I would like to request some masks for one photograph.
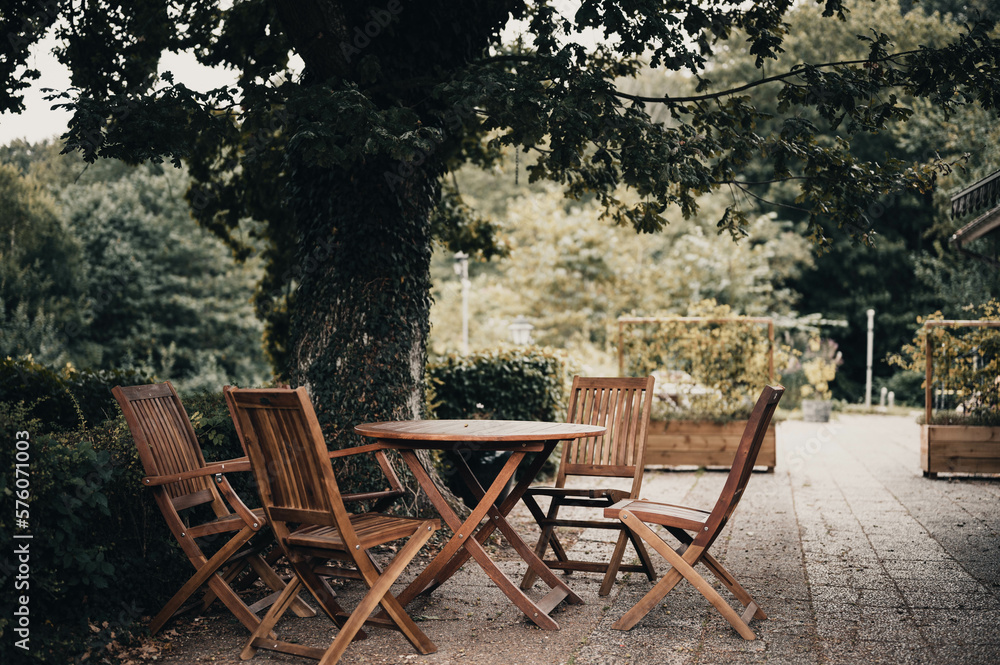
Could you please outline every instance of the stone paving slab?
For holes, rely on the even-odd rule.
[[[712,551],[768,612],[769,620],[751,623],[759,639],[748,643],[684,580],[630,632],[615,631],[610,626],[651,587],[643,574],[624,575],[608,597],[598,597],[599,576],[576,573],[567,580],[586,604],[556,608],[560,631],[542,631],[526,620],[472,563],[429,597],[416,600],[408,609],[439,648],[436,653],[419,657],[399,633],[378,629],[349,648],[341,663],[546,663],[585,665],[628,663],[686,664],[705,663],[924,663],[968,665],[1000,661],[1000,478],[924,479],[918,465],[919,429],[911,417],[841,415],[826,424],[785,421],[778,426],[778,465],[774,474],[754,473],[743,501]],[[182,619],[161,663],[208,661],[236,664],[245,633],[221,612],[198,620]],[[724,472],[648,470],[643,493],[646,498],[711,509],[725,480]],[[312,619],[289,619],[278,625],[280,633],[309,644],[324,645],[334,632],[323,616]],[[598,559],[611,551],[604,531],[578,532],[571,549],[574,556]],[[516,583],[523,569],[509,548],[500,546],[496,558]],[[526,541],[533,543],[537,533],[522,506],[513,515]],[[286,655],[261,653],[252,662],[309,662]],[[362,593],[354,582],[339,592],[348,608]],[[540,597],[545,589],[538,582],[532,593]],[[660,575],[667,566],[657,559]]]

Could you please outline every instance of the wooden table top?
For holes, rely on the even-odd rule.
[[[407,421],[390,421],[362,424],[355,427],[354,431],[360,435],[384,440],[466,442],[504,442],[565,440],[603,435],[607,429],[602,426],[552,422],[496,420],[411,420]]]

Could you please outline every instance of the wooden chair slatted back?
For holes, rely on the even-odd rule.
[[[193,428],[179,397],[169,381],[161,384],[115,387],[112,392],[120,404],[135,441],[144,470],[148,476],[169,475],[204,467],[205,462]],[[162,486],[176,508],[181,509],[211,502],[223,511],[227,512],[215,486],[207,476],[166,484]]]
[[[263,390],[235,389],[226,391],[226,396],[245,445],[258,485],[262,503],[277,533],[283,529],[283,521],[293,521],[303,523],[344,526],[348,519],[328,456],[321,429],[305,387],[294,389],[267,389]]]
[[[607,428],[606,434],[598,437],[583,438],[564,443],[562,458],[555,487],[564,487],[567,475],[596,475],[618,477],[634,477],[637,468],[641,469],[650,407],[652,399],[653,377],[631,378],[575,377],[571,393],[567,421],[574,423],[599,425]]]
[[[785,389],[781,386],[765,386],[749,418],[728,477],[718,500],[707,522],[708,530],[702,534],[706,541],[706,547],[711,544],[722,530],[736,508],[742,496],[750,478],[760,449],[775,411]]]

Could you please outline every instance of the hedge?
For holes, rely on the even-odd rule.
[[[454,354],[437,359],[427,365],[428,401],[429,416],[441,419],[486,419],[559,421],[565,418],[566,386],[569,378],[569,366],[564,354],[546,348],[505,346],[465,356]],[[507,454],[466,451],[461,454],[485,487],[495,477]],[[475,505],[475,499],[454,471],[454,464],[447,454],[439,458],[440,470],[453,492],[471,506]],[[554,473],[555,459],[550,459],[541,470],[542,476]]]
[[[113,641],[124,643],[146,629],[145,617],[152,616],[194,571],[172,537],[150,493],[139,482],[144,474],[129,430],[121,415],[85,429],[47,433],[45,424],[23,403],[0,403],[0,460],[5,471],[0,480],[4,507],[0,515],[0,547],[5,554],[0,565],[0,584],[4,590],[0,620],[0,662],[18,662],[61,663],[78,661],[101,662],[101,658],[114,658],[104,647]],[[189,395],[185,401],[208,461],[241,456],[242,452],[221,394]],[[18,481],[14,471],[18,452],[27,453],[29,498],[30,557],[27,589],[15,589],[18,562],[13,559],[14,547],[25,541],[15,538],[15,493]],[[27,653],[16,647],[18,636],[10,622],[22,593],[29,597],[30,642]],[[251,507],[258,504],[251,474],[231,474],[230,480]],[[27,432],[27,451],[16,450],[17,432]]]
[[[37,419],[46,431],[66,431],[99,423],[118,414],[118,408],[110,391],[114,385],[132,385],[150,383],[149,376],[135,370],[77,370],[69,366],[55,370],[34,362],[30,357],[12,358],[0,358],[0,403],[24,403],[28,417]]]

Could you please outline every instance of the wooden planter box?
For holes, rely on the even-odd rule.
[[[945,425],[925,425],[921,426],[921,448],[920,452],[921,466],[926,477],[935,477],[939,472],[954,473],[1000,473],[1000,427]]]
[[[692,465],[703,467],[731,467],[747,421],[736,421],[724,424],[688,421],[660,421],[652,420],[649,425],[644,465],[649,466],[660,465],[669,466]],[[775,428],[773,422],[768,428],[755,465],[767,467],[767,472],[773,472],[776,463]]]

